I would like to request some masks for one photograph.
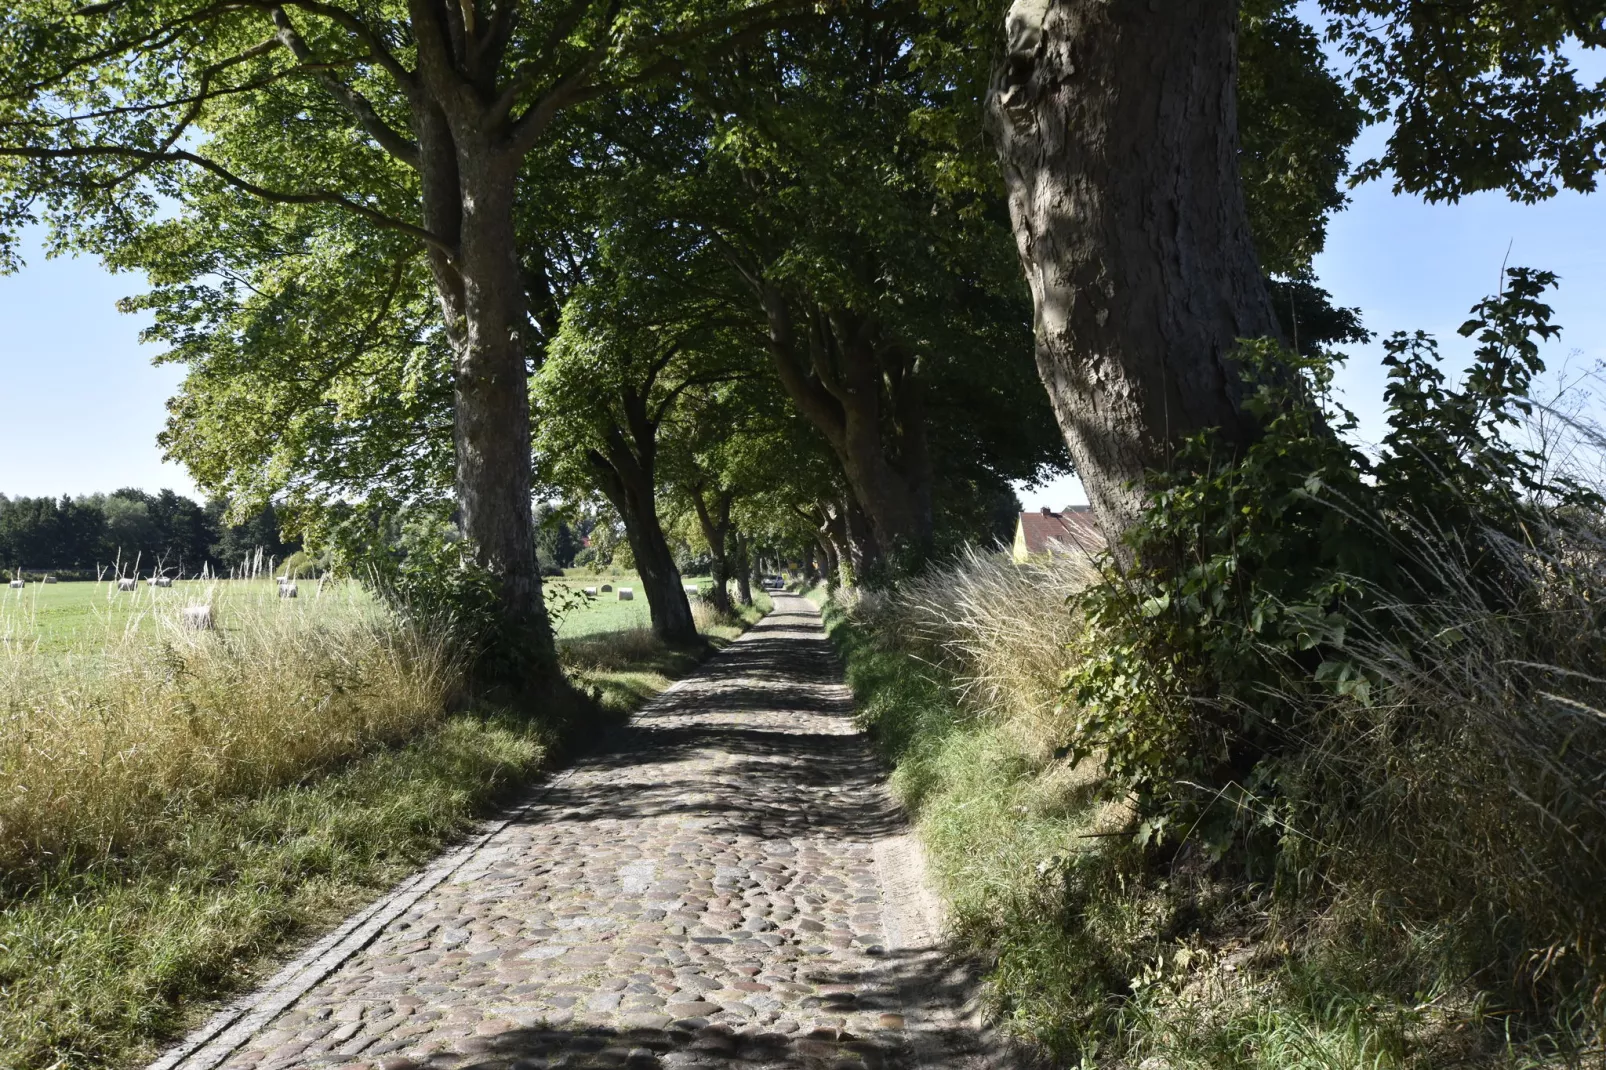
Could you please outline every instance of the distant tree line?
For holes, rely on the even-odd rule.
[[[55,498],[0,497],[0,568],[85,573],[120,561],[127,572],[137,560],[142,573],[160,567],[190,575],[205,567],[224,574],[258,552],[281,559],[301,549],[299,542],[283,540],[278,519],[270,504],[239,525],[225,522],[229,502],[218,497],[203,505],[165,488],[155,494],[127,487],[107,494]]]

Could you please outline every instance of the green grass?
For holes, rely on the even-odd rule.
[[[0,643],[35,647],[42,654],[61,654],[117,642],[126,631],[153,632],[158,615],[175,607],[208,602],[220,597],[236,601],[267,604],[278,602],[277,585],[271,580],[180,580],[170,588],[152,588],[142,581],[134,592],[118,592],[114,583],[86,582],[30,583],[23,589],[0,588]],[[301,581],[296,600],[283,600],[284,612],[310,612],[307,606],[317,601],[317,581]]]
[[[570,746],[620,718],[695,666],[708,650],[726,644],[767,608],[767,600],[738,619],[709,623],[704,649],[670,650],[642,630],[593,631],[560,640],[561,657],[574,690],[539,718],[496,710],[469,710],[445,716],[400,744],[374,745],[345,760],[323,764],[298,781],[252,792],[175,801],[154,832],[127,850],[0,873],[0,1068],[26,1070],[135,1066],[213,1010],[221,999],[261,979],[287,951],[370,901],[469,829],[477,818],[525,788]],[[99,605],[62,585],[42,589],[32,621],[46,620],[77,659],[100,628],[117,628],[95,616]]]
[[[1005,1033],[1070,1059],[1078,1055],[1076,1039],[1088,1027],[1088,1007],[1098,1005],[1104,973],[1066,933],[1052,886],[1070,854],[1089,849],[1083,835],[1094,825],[1095,813],[1083,799],[1084,784],[1061,767],[1047,768],[998,724],[968,714],[958,703],[953,680],[938,668],[886,643],[827,603],[828,632],[844,660],[860,718],[878,749],[893,765],[892,789],[914,817],[959,947],[992,962],[987,991],[990,1011]]]
[[[255,797],[232,800],[186,819],[181,834],[138,856],[52,874],[47,885],[3,904],[0,914],[0,1064],[9,1068],[129,1066],[150,1058],[159,1042],[196,1023],[220,997],[244,987],[268,971],[278,950],[333,923],[413,870],[469,827],[473,819],[546,766],[556,738],[550,728],[525,718],[457,716],[400,748],[375,751],[329,776]]]
[[[118,592],[114,584],[91,582],[44,584],[31,582],[23,589],[0,588],[0,643],[36,645],[40,653],[61,654],[118,638],[127,630],[152,631],[157,614],[172,607],[203,603],[221,597],[240,601],[277,603],[277,586],[272,580],[179,580],[170,588],[153,588],[141,583],[135,593]],[[575,575],[545,580],[545,590],[576,590],[608,584],[616,588],[566,612],[559,621],[558,636],[563,639],[650,626],[650,612],[637,574],[619,571],[598,576],[583,570],[568,570]],[[312,579],[299,582],[297,600],[283,600],[283,612],[312,612],[308,605],[317,602],[318,584]],[[618,601],[617,587],[631,587],[636,595],[633,601]]]
[[[1002,1032],[1061,1066],[1190,1070],[1437,1070],[1449,1068],[1600,1067],[1601,1048],[1585,1029],[1546,1028],[1525,1034],[1501,1006],[1468,1005],[1460,975],[1426,991],[1397,990],[1365,943],[1335,932],[1301,950],[1299,925],[1273,924],[1264,890],[1214,878],[1206,865],[1160,867],[1135,844],[1122,806],[1095,802],[1096,770],[1056,757],[1051,722],[965,705],[962,684],[901,620],[826,604],[829,636],[843,658],[860,719],[894,770],[891,786],[915,820],[958,948],[986,966],[986,1006]],[[1427,948],[1441,933],[1400,934],[1408,947]]]
[[[650,610],[637,574],[622,572],[614,575],[550,578],[544,581],[543,589],[556,610],[561,600],[553,595],[560,591],[578,594],[586,588],[608,584],[615,588],[611,592],[600,592],[564,613],[558,621],[557,633],[560,640],[603,633],[650,627]],[[635,598],[630,601],[620,601],[617,594],[620,587],[632,588]]]

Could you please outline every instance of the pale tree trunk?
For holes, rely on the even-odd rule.
[[[505,633],[516,649],[508,652],[526,661],[537,679],[556,673],[555,643],[545,609],[535,549],[531,504],[530,414],[523,334],[525,312],[514,222],[514,167],[484,146],[466,146],[453,135],[441,111],[420,109],[416,121],[425,225],[457,246],[455,259],[431,248],[430,261],[449,338],[456,354],[453,382],[455,485],[461,527],[478,564],[498,579]]]
[[[735,551],[734,569],[737,582],[739,603],[743,606],[753,606],[749,564],[749,540],[743,533],[737,532],[734,537]]]
[[[827,536],[820,534],[817,538],[820,567],[819,577],[820,581],[832,584],[839,582],[839,574],[835,550]]]
[[[844,587],[853,587],[857,578],[854,569],[854,560],[844,509],[840,506],[823,505],[819,508],[826,521],[820,530],[829,548],[832,565],[833,582]]]
[[[1036,354],[1040,374],[1099,522],[1113,544],[1142,511],[1144,473],[1167,466],[1184,437],[1215,427],[1226,450],[1252,442],[1258,427],[1244,408],[1245,390],[1232,354],[1238,339],[1279,336],[1278,327],[1253,249],[1239,176],[1236,100],[1236,0],[1017,0],[1008,17],[1008,57],[994,77],[988,119],[1001,158],[1018,249],[1034,299]]]

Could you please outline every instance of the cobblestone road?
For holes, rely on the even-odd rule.
[[[995,1065],[960,1006],[967,993],[961,971],[944,972],[914,851],[852,717],[851,701],[811,603],[783,594],[766,620],[635,720],[607,749],[581,761],[481,843],[392,897],[392,906],[324,951],[320,967],[236,1010],[232,1027],[197,1036],[156,1065],[168,1070],[287,1070],[292,1067],[527,1069],[554,1067],[698,1068],[817,1067],[838,1070]]]

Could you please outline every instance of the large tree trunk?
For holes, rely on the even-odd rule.
[[[882,556],[872,524],[855,499],[851,496],[844,504],[842,513],[848,556],[851,561],[853,576],[852,583],[862,582],[867,573],[872,572]]]
[[[1278,327],[1253,249],[1239,176],[1236,101],[1236,0],[1016,0],[1007,21],[1007,59],[996,73],[989,102],[989,124],[998,145],[1020,257],[1034,298],[1038,369],[1101,526],[1114,544],[1142,509],[1144,473],[1168,465],[1182,438],[1215,427],[1227,449],[1241,448],[1258,434],[1232,354],[1238,338],[1277,337]]]
[[[476,562],[497,577],[506,633],[518,648],[508,652],[543,677],[556,672],[555,646],[542,595],[531,511],[530,409],[522,331],[526,319],[514,219],[514,168],[486,146],[466,146],[451,135],[443,115],[430,109],[419,116],[414,128],[419,138],[425,222],[434,232],[456,239],[458,254],[454,261],[433,249],[430,260],[449,337],[456,351],[454,382],[455,485],[462,531],[472,545]]]
[[[693,644],[699,638],[680,574],[656,512],[656,489],[653,465],[645,464],[623,445],[623,435],[615,429],[608,451],[593,451],[589,458],[599,486],[623,519],[627,536],[648,604],[654,633],[670,644]]]

